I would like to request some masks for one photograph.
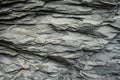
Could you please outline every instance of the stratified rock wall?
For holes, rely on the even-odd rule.
[[[120,80],[120,0],[0,0],[0,80]]]

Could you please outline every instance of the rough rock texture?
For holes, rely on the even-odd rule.
[[[0,80],[120,80],[120,5],[120,0],[0,0]]]

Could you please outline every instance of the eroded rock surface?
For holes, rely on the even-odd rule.
[[[118,0],[0,0],[0,80],[120,80],[120,23],[120,1]]]

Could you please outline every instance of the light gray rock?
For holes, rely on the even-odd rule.
[[[119,0],[0,0],[0,80],[120,80],[120,40],[120,19],[119,21],[120,15]]]

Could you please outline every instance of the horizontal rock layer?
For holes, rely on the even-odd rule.
[[[120,6],[120,0],[0,0],[0,64],[0,80],[120,80],[120,51],[120,11],[119,4]]]

